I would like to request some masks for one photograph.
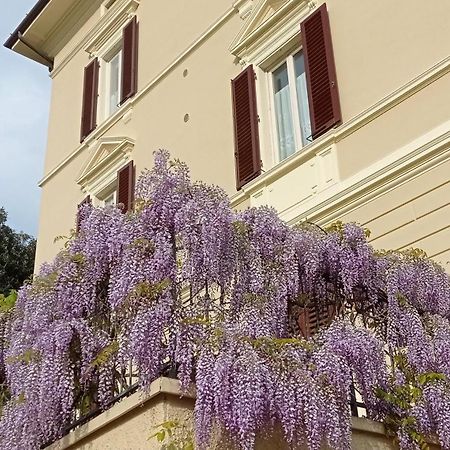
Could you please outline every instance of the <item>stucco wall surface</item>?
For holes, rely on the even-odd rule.
[[[414,142],[423,141],[431,132],[450,123],[450,108],[446,93],[450,90],[449,26],[450,2],[439,0],[430,8],[423,8],[423,3],[415,0],[408,3],[364,0],[327,0],[331,27],[343,118],[343,124],[297,152],[290,158],[299,160],[294,166],[287,160],[274,165],[272,140],[266,137],[275,132],[269,103],[262,97],[259,128],[262,138],[261,157],[265,165],[259,178],[237,193],[235,186],[234,144],[230,82],[242,69],[240,62],[230,51],[230,46],[246,22],[240,16],[240,7],[246,2],[216,1],[207,3],[197,0],[178,4],[176,13],[163,2],[141,1],[136,11],[140,25],[138,93],[107,121],[99,120],[97,128],[82,145],[79,141],[83,71],[91,56],[79,42],[102,20],[100,10],[85,23],[55,59],[47,154],[42,186],[42,195],[36,266],[54,257],[62,243],[53,243],[55,236],[66,235],[74,225],[76,206],[87,194],[76,181],[102,138],[124,136],[135,141],[132,157],[139,172],[152,164],[152,151],[165,147],[190,166],[194,179],[220,185],[232,196],[241,196],[234,204],[239,208],[263,204],[274,206],[287,221],[306,217],[324,222],[335,217],[371,225],[372,217],[359,203],[329,214],[325,219],[314,212],[321,203],[328,201],[355,175],[369,178],[375,165],[385,164],[405,147],[415,152]],[[416,218],[414,227],[403,227],[403,233],[394,232],[398,224],[391,221],[390,193],[379,191],[386,209],[378,212],[380,222],[393,224],[393,229],[374,234],[374,245],[398,248],[411,243],[433,247],[431,253],[444,261],[449,252],[442,234],[433,238],[422,233],[422,222],[439,218],[439,233],[444,233],[449,220],[445,210]],[[409,208],[396,209],[399,227],[409,220]],[[262,79],[258,79],[260,96],[270,96]],[[431,174],[424,171],[423,181]],[[440,183],[448,181],[443,174]],[[117,6],[127,1],[116,0]],[[267,2],[276,5],[284,2]]]

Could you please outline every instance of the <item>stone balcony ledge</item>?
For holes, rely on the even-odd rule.
[[[149,438],[158,430],[157,425],[169,420],[185,423],[188,427],[192,428],[192,422],[195,394],[181,395],[179,384],[178,380],[162,377],[152,383],[147,393],[136,392],[113,406],[108,410],[72,431],[67,435],[48,447],[47,450],[79,449],[88,450],[160,450],[163,445],[154,438]],[[356,450],[391,450],[397,448],[394,444],[392,439],[386,436],[384,425],[365,418],[352,418],[352,442],[351,449]],[[257,440],[256,450],[288,450],[289,446],[283,441],[281,433],[276,432],[270,438]],[[223,450],[229,448],[218,440],[212,447]],[[430,444],[430,449],[440,449],[438,445]]]

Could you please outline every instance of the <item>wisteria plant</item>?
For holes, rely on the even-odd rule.
[[[443,269],[419,252],[377,252],[368,244],[366,231],[355,224],[337,224],[325,230],[306,222],[292,228],[278,218],[274,210],[264,207],[235,212],[222,189],[191,181],[187,167],[179,161],[171,161],[168,152],[157,151],[153,169],[143,173],[137,182],[134,212],[124,214],[119,207],[96,208],[87,203],[79,210],[78,228],[52,263],[43,265],[38,275],[21,289],[14,308],[0,314],[0,385],[7,394],[0,398],[0,449],[36,449],[62,436],[76,416],[107,408],[119,385],[126,385],[125,375],[131,366],[138,375],[141,390],[168,370],[180,380],[183,391],[196,382],[195,447],[208,449],[213,429],[223,431],[236,448],[253,449],[259,435],[281,428],[288,443],[318,450],[324,442],[334,449],[350,449],[351,433],[350,397],[353,385],[360,391],[369,418],[384,421],[404,449],[425,448],[427,439],[436,435],[443,448],[450,449],[450,279]],[[330,318],[316,333],[305,333],[302,327],[308,315],[320,316],[325,310]]]

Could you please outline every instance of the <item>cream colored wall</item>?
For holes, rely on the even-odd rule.
[[[231,0],[217,0],[209,2],[202,0],[180,1],[175,5],[169,7],[165,1],[156,2],[142,1],[138,11],[138,15],[140,22],[140,37],[139,49],[141,57],[139,63],[139,88],[141,89],[153,79],[204,32],[231,9],[232,4]],[[214,53],[215,58],[202,61],[197,68],[206,73],[213,68],[214,64],[222,59],[229,61],[234,59],[227,51],[232,36],[239,31],[240,22],[236,16],[230,20],[235,23],[235,28],[228,28],[226,34],[221,36],[225,42],[218,42],[214,37],[205,44]]]
[[[36,250],[36,255],[35,270],[44,262],[51,261],[64,244],[65,240],[57,240],[55,243],[55,238],[59,236],[69,236],[70,230],[75,228],[75,221],[77,206],[83,199],[85,195],[76,183],[76,180],[81,172],[84,161],[80,154],[80,157],[73,160],[62,171],[58,173],[42,188],[40,218],[39,224],[38,243]]]
[[[371,231],[371,242],[377,249],[394,249],[421,248],[431,257],[441,263],[450,273],[450,182],[449,178],[450,170],[450,158],[446,161],[389,191],[351,212],[342,216],[341,220],[346,222],[355,221],[360,223]]]
[[[450,104],[444,93],[450,92],[450,73],[448,73],[378,117],[357,130],[338,143],[340,177],[344,179],[368,166],[372,163],[385,157],[401,147],[418,138],[438,126],[450,120]]]
[[[51,98],[47,148],[45,161],[44,174],[48,173],[79,146],[80,133],[84,67],[89,63],[89,54],[84,51],[78,51],[64,68],[52,80],[52,94]],[[96,14],[89,19],[62,50],[58,54],[55,58],[55,70],[62,62],[99,20],[100,16],[100,9]]]
[[[344,121],[351,118],[389,94],[433,65],[449,56],[450,29],[447,24],[450,13],[450,3],[446,0],[435,0],[427,7],[419,0],[406,1],[402,0],[393,2],[389,0],[327,0],[327,4],[329,12],[339,89]]]
[[[84,67],[90,62],[87,53],[78,53],[68,64],[65,70],[58,74],[57,83],[54,78],[52,85],[52,95],[50,107],[50,114],[47,149],[45,161],[45,173],[49,172],[78,147],[80,140],[80,130],[84,71]]]
[[[89,20],[55,59],[52,98],[37,255],[37,265],[53,257],[60,245],[52,243],[55,236],[65,234],[73,225],[76,206],[85,196],[76,181],[88,159],[98,138],[105,136],[125,136],[136,140],[132,156],[139,171],[151,165],[153,150],[163,147],[189,164],[194,178],[221,185],[231,195],[235,194],[234,146],[230,90],[230,80],[242,69],[228,48],[244,23],[228,0],[209,2],[195,0],[178,4],[176,16],[165,2],[142,1],[137,10],[140,25],[139,92],[122,110],[128,111],[125,118],[120,113],[106,128],[101,124],[88,140],[89,149],[79,143],[83,71],[89,60],[87,53],[82,48],[62,70],[57,67],[99,20],[100,12]],[[450,64],[444,64],[440,75],[410,91],[408,95],[398,96],[393,93],[448,57],[450,38],[445,18],[450,17],[450,2],[439,0],[430,8],[423,8],[423,3],[416,0],[401,2],[358,0],[328,0],[344,123],[332,138],[325,136],[311,144],[308,151],[312,156],[330,144],[333,151],[325,163],[336,172],[329,189],[325,184],[321,193],[308,194],[308,206],[303,207],[303,212],[334,192],[342,184],[370,166],[386,159],[400,148],[421,137],[450,119],[450,107],[445,94],[450,91]],[[311,159],[307,156],[294,167],[281,170],[272,175],[274,191],[259,198],[277,207],[276,189],[286,211],[299,200],[294,194],[304,189],[304,180],[316,177],[316,172],[308,166]],[[250,186],[248,192],[242,191],[236,205],[255,205]],[[351,217],[361,223],[368,220],[363,210],[356,210]],[[377,102],[389,96],[396,99],[388,107],[380,109]],[[411,227],[409,240],[427,243]],[[360,114],[369,111],[370,119],[354,119]],[[73,159],[57,167],[71,153]],[[260,178],[261,185],[266,185],[267,174]],[[202,41],[197,45],[191,46],[199,37]],[[216,23],[214,32],[205,34]],[[391,246],[402,246],[393,240]],[[443,247],[433,251],[442,254]],[[183,120],[187,113],[190,121]],[[272,151],[262,147],[262,152]]]
[[[238,69],[227,49],[230,36],[238,32],[240,23],[232,19],[209,38],[207,44],[200,47],[181,62],[142,99],[136,105],[133,112],[133,122],[137,138],[135,159],[139,168],[148,167],[152,164],[152,151],[162,147],[170,150],[171,154],[187,162],[191,170],[193,178],[220,185],[230,192],[234,192],[235,186],[232,113],[230,98],[230,80]],[[188,70],[188,75],[184,78],[183,71]],[[189,114],[189,120],[185,122],[184,116]]]

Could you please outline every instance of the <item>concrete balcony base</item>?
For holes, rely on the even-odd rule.
[[[162,430],[158,425],[167,421],[175,421],[182,425],[183,433],[192,436],[192,422],[195,394],[180,396],[179,381],[163,377],[154,381],[146,394],[136,393],[118,403],[111,408],[70,433],[47,448],[47,450],[79,449],[84,450],[160,450],[163,444],[170,443],[169,437],[161,443],[155,437],[151,438],[156,432]],[[392,450],[397,448],[394,444],[392,439],[386,436],[383,424],[362,418],[352,418],[352,440],[351,449],[356,450]],[[281,432],[276,432],[268,438],[257,440],[256,450],[287,450],[291,448],[283,440]],[[231,450],[230,446],[218,436],[213,439],[212,449]],[[439,445],[430,444],[430,449],[440,449]],[[174,435],[180,431],[175,429]]]

